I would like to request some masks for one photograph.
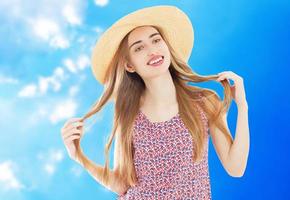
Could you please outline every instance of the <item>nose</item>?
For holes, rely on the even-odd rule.
[[[157,48],[153,46],[148,45],[147,48],[147,54],[149,58],[154,57],[152,56],[158,55]]]
[[[148,56],[150,57],[152,57],[159,54],[154,50],[150,49],[148,51]]]
[[[152,53],[148,54],[148,57],[150,58],[157,55],[157,53]]]

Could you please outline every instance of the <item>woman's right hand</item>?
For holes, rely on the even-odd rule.
[[[77,161],[76,150],[76,146],[74,140],[82,139],[80,138],[83,136],[84,130],[83,125],[84,127],[84,122],[80,121],[82,119],[80,118],[71,118],[67,120],[64,125],[61,129],[61,133],[63,141],[70,158],[76,161]]]

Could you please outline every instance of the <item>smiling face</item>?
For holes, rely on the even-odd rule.
[[[136,72],[144,79],[149,79],[158,76],[167,72],[170,65],[170,53],[167,45],[160,34],[154,27],[148,26],[143,26],[135,29],[129,34],[128,39],[128,46],[129,62],[127,66],[125,66],[126,70],[130,72]]]

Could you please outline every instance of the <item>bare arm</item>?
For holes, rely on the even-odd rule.
[[[248,108],[246,104],[244,105],[238,105],[238,112],[237,123],[236,128],[235,139],[233,140],[231,135],[224,135],[219,129],[214,126],[211,126],[210,129],[212,140],[214,146],[218,156],[221,162],[228,173],[230,175],[234,177],[239,177],[243,176],[247,163],[248,154],[249,150],[249,139],[248,116]],[[224,125],[230,133],[227,122],[227,117],[225,114],[223,117]]]
[[[228,159],[229,165],[233,173],[235,174],[239,177],[243,176],[244,173],[246,168],[249,151],[250,140],[249,136],[248,115],[248,109],[247,105],[241,105],[243,106],[238,106],[238,113],[236,129],[235,138],[232,145],[231,146],[228,155]]]

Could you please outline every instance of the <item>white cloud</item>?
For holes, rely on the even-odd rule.
[[[70,72],[75,74],[80,71],[90,66],[90,60],[88,56],[84,54],[83,54],[79,56],[76,61],[71,60],[73,59],[68,58],[64,59],[63,62],[64,65]]]
[[[50,39],[53,35],[58,34],[60,30],[59,31],[59,26],[57,23],[50,19],[40,18],[33,20],[32,23],[33,29],[35,34],[39,37],[45,40],[46,40]]]
[[[50,149],[49,151],[44,153],[42,152],[41,152],[37,154],[37,158],[42,161],[43,161],[43,168],[45,172],[49,175],[53,175],[56,172],[58,163],[59,163],[63,160],[64,156],[64,154],[62,150],[58,149]]]
[[[33,18],[28,20],[29,23],[35,35],[39,37],[41,39],[48,42],[52,48],[60,48],[64,49],[69,47],[70,43],[68,39],[66,38],[65,37],[60,29],[60,25],[55,21],[51,19],[42,17],[38,17],[40,18]]]
[[[11,161],[5,161],[1,163],[0,164],[0,182],[2,186],[0,187],[6,190],[16,190],[24,188],[24,185],[19,181],[15,175],[14,170],[15,163],[14,163]]]
[[[8,26],[11,33],[15,34],[15,38],[26,41],[29,39],[32,43],[36,41],[35,36],[48,44],[53,48],[65,49],[70,47],[70,40],[74,40],[74,36],[70,29],[71,27],[66,25],[78,26],[82,24],[83,18],[85,11],[87,2],[80,0],[68,0],[64,1],[54,0],[47,1],[45,0],[35,1],[29,0],[27,1],[15,0],[9,1],[0,1],[0,18],[5,21],[0,25],[4,27]]]
[[[85,37],[84,36],[80,36],[77,40],[77,42],[82,43],[86,42],[85,41]]]
[[[69,94],[72,98],[74,96],[78,93],[79,89],[79,86],[75,85],[73,87],[72,85],[69,89]]]
[[[61,86],[61,82],[67,79],[67,76],[66,76],[64,71],[62,67],[57,67],[54,71],[52,76],[50,77],[48,78],[50,78],[50,82],[52,86],[54,91],[59,91],[59,90]]]
[[[82,169],[81,167],[77,165],[73,165],[70,170],[70,171],[74,176],[79,177],[80,177],[83,171],[83,167]]]
[[[55,67],[54,74],[55,77],[61,77],[59,78],[64,79],[65,78],[64,73],[64,72],[63,68],[59,67],[57,67],[56,69]]]
[[[80,55],[77,61],[78,68],[81,70],[83,70],[85,68],[90,66],[90,60],[88,56],[84,55]]]
[[[39,89],[41,94],[46,94],[49,86],[50,85],[52,86],[54,91],[60,91],[58,90],[62,87],[61,86],[60,82],[53,77],[39,77]]]
[[[48,112],[49,113],[44,107],[40,107],[38,110],[38,115],[39,117],[43,117],[47,116]]]
[[[50,155],[51,156],[51,160],[56,161],[54,162],[59,162],[63,160],[64,157],[63,152],[62,150],[55,150],[57,151],[52,151]]]
[[[46,174],[53,175],[55,171],[55,166],[49,163],[46,163],[44,166],[44,170],[48,173]]]
[[[52,113],[49,117],[50,121],[54,124],[62,120],[66,119],[75,115],[77,107],[78,107],[76,102],[72,99],[69,99],[62,102],[59,102],[55,107],[53,111],[52,109]]]
[[[36,84],[29,84],[23,87],[18,94],[19,97],[34,97],[37,95],[45,95],[50,87],[54,92],[58,92],[61,88],[62,84],[63,81],[67,79],[67,76],[64,71],[62,67],[57,67],[51,76],[45,77],[39,76],[38,79],[38,83]]]
[[[96,29],[94,29],[96,33],[100,34],[101,33],[105,30],[104,29],[98,26],[96,27],[94,28]]]
[[[21,97],[34,97],[36,95],[37,89],[37,85],[33,84],[29,84],[29,85],[24,86],[24,88],[19,91],[18,96]]]
[[[74,63],[72,59],[68,58],[67,58],[65,59],[64,59],[63,63],[68,70],[72,73],[76,73],[77,71],[77,67]]]
[[[67,6],[66,4],[62,10],[62,13],[63,15],[70,24],[75,25],[81,25],[81,19],[76,12],[76,8],[73,6],[69,4],[67,4]]]
[[[50,79],[45,77],[39,77],[39,89],[41,94],[45,94],[47,92],[48,86]]]
[[[109,0],[96,0],[94,1],[96,5],[102,7],[106,6],[109,2]]]
[[[35,126],[39,126],[39,123],[45,121],[45,122],[49,122],[54,125],[55,124],[62,121],[75,116],[78,107],[79,107],[77,102],[74,100],[74,96],[76,95],[79,90],[79,86],[78,85],[74,85],[69,88],[68,94],[68,98],[63,99],[59,100],[54,100],[50,98],[43,99],[43,101],[36,103],[36,107],[26,118],[25,123],[24,125],[26,130],[33,128],[35,128]]]
[[[11,77],[8,77],[2,74],[0,74],[0,84],[16,84],[20,82],[16,79]]]
[[[2,16],[3,14],[5,18],[6,17],[13,18],[13,19],[20,18],[22,11],[23,13],[22,6],[23,6],[21,0],[11,0],[9,1],[0,1],[0,12]],[[9,10],[9,12],[6,11]]]
[[[55,47],[53,48],[58,48],[65,49],[69,47],[70,47],[70,43],[68,39],[61,35],[55,35],[54,38],[53,36],[49,42],[50,46]]]

